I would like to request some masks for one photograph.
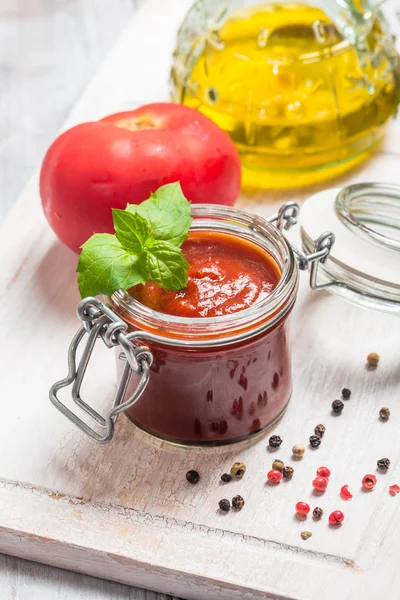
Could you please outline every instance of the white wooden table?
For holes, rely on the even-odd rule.
[[[0,220],[4,219],[49,145],[101,62],[143,0],[61,0],[56,3],[46,0],[18,3],[13,0],[0,0],[0,55],[2,59],[0,70]],[[122,585],[0,554],[0,597],[5,600],[164,600],[167,596]]]
[[[3,352],[2,389],[11,406],[2,432],[0,458],[1,548],[9,553],[192,598],[335,600],[361,597],[365,600],[394,597],[400,585],[397,563],[400,547],[399,499],[388,496],[387,485],[400,480],[398,429],[399,357],[398,345],[400,322],[392,317],[360,310],[331,295],[309,293],[304,277],[294,316],[293,338],[295,387],[290,408],[274,430],[286,440],[278,456],[289,462],[291,444],[306,441],[316,423],[324,422],[328,429],[321,449],[306,452],[291,482],[272,489],[263,484],[272,458],[265,448],[266,440],[215,450],[180,450],[148,438],[123,419],[118,423],[115,442],[103,448],[96,447],[51,409],[47,400],[48,383],[65,374],[65,345],[76,325],[73,308],[78,298],[74,281],[75,257],[56,241],[46,225],[37,202],[37,181],[34,177],[0,234],[0,256],[7,256],[7,264],[1,263],[1,291],[8,287],[0,313],[6,347]],[[72,114],[68,125],[141,103],[167,97],[165,81],[176,26],[182,16],[185,0],[171,0],[167,5],[150,0],[138,14]],[[382,150],[344,181],[377,180],[400,182],[399,126],[394,122]],[[246,498],[246,505],[240,516],[232,514],[222,517],[215,509],[221,494],[218,477],[239,456],[249,465],[246,477],[234,488]],[[294,503],[301,499],[322,506],[327,513],[322,523],[298,523],[293,514]],[[368,495],[360,490],[361,476],[374,470],[377,458],[388,456],[393,460],[389,474],[379,476],[378,488]],[[311,481],[317,466],[326,463],[334,469],[328,491],[319,499],[312,494]],[[330,416],[330,404],[345,384],[352,388],[353,395],[340,419]],[[266,197],[241,201],[241,205],[266,216],[275,210],[278,200]],[[341,530],[331,530],[325,522],[328,512],[342,507],[347,517]],[[188,489],[183,473],[195,465],[203,472],[202,484]],[[375,372],[365,370],[365,355],[373,349],[381,353],[382,362]],[[92,388],[103,394],[110,381],[106,363],[99,357],[101,379]],[[347,504],[337,496],[342,483],[349,483],[355,497]],[[24,344],[15,334],[14,314],[23,314]],[[393,415],[387,424],[376,418],[381,405],[389,405]],[[159,47],[141,36],[151,22]],[[300,531],[307,528],[315,534],[306,542],[300,539]],[[24,365],[24,375],[14,377],[16,365]],[[149,59],[145,65],[136,59],[140,52]]]

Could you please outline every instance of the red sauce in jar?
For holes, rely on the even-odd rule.
[[[149,382],[144,392],[133,406],[126,411],[128,417],[146,431],[168,440],[192,444],[219,444],[242,439],[268,426],[282,414],[290,398],[292,387],[287,313],[263,332],[232,343],[204,347],[168,345],[168,331],[165,342],[142,342],[150,347],[154,357]],[[235,313],[250,307],[270,294],[279,282],[280,270],[272,257],[262,248],[238,236],[215,232],[193,232],[183,245],[183,251],[190,265],[187,289],[177,292],[165,291],[153,283],[133,287],[130,292],[135,299],[156,311],[175,316],[196,318],[213,317]],[[125,313],[119,314],[129,323],[131,331],[142,326]],[[131,394],[138,382],[138,376],[133,374],[126,394]],[[121,373],[125,363],[118,361],[118,368]]]
[[[213,232],[195,232],[183,243],[182,250],[189,264],[187,288],[177,292],[166,291],[157,284],[149,282],[145,285],[138,285],[130,290],[130,294],[137,300],[151,309],[170,315],[195,318],[223,316],[245,309],[268,296],[276,286],[280,278],[280,270],[275,261],[263,250],[255,244],[229,234]]]

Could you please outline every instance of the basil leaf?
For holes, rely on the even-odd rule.
[[[187,283],[188,264],[180,248],[187,235],[191,223],[190,204],[184,197],[179,183],[165,185],[157,190],[150,198],[139,205],[129,205],[125,211],[114,209],[112,213],[116,235],[95,234],[83,245],[78,265],[78,285],[82,297],[104,294],[110,295],[118,289],[128,289],[140,283],[144,284],[150,280],[160,284],[165,290],[179,290],[185,287]]]
[[[130,213],[124,210],[113,209],[112,213],[114,226],[117,238],[123,248],[129,252],[136,254],[141,252],[149,234],[149,228],[146,219],[138,214]]]
[[[103,294],[110,295],[120,288],[127,289],[133,286],[146,281],[141,273],[138,255],[127,253],[115,235],[107,234],[95,234],[83,245],[77,268],[79,290],[82,298]]]
[[[161,241],[155,241],[151,247],[146,252],[144,263],[146,272],[150,280],[161,285],[164,289],[178,291],[186,287],[187,283],[187,271],[189,266],[181,250],[177,248],[169,242]]]
[[[149,227],[149,236],[155,240],[161,240],[166,241],[179,248],[187,236],[192,220],[190,212],[190,203],[184,196],[179,182],[162,186],[145,201],[138,205],[128,205],[126,209],[128,213],[140,215],[146,219]]]

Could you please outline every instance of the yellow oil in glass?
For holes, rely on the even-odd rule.
[[[209,117],[230,135],[240,152],[243,168],[243,183],[245,188],[287,188],[311,184],[337,175],[363,160],[381,140],[383,130],[382,126],[395,111],[398,100],[393,66],[384,51],[384,35],[377,19],[363,41],[364,47],[358,50],[343,38],[335,26],[321,9],[299,4],[267,3],[232,14],[219,28],[212,28],[203,35],[191,39],[190,46],[181,41],[175,51],[172,72],[172,95],[174,100],[196,108]]]

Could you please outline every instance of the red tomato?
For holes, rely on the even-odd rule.
[[[160,186],[171,182],[180,181],[184,195],[194,203],[212,203],[233,206],[240,189],[240,164],[238,154],[228,135],[210,120],[196,110],[181,105],[169,103],[148,104],[136,110],[115,114],[96,122],[83,123],[62,134],[52,145],[45,156],[40,175],[40,190],[44,211],[51,226],[61,241],[75,251],[94,233],[113,232],[111,208],[125,209],[127,203],[141,203]]]

